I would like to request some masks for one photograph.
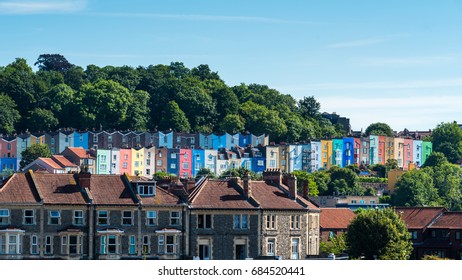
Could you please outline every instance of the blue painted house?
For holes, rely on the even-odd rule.
[[[177,175],[175,176],[179,176],[179,170],[180,168],[179,163],[180,163],[179,159],[180,149],[175,149],[168,149],[167,152],[167,173]]]
[[[343,156],[342,158],[343,150],[343,139],[333,139],[332,142],[332,165],[337,165],[335,166],[343,167]]]
[[[214,150],[218,150],[226,147],[227,137],[227,132],[226,134],[220,135],[218,135],[212,134],[212,147]]]
[[[192,177],[195,177],[200,169],[204,168],[205,166],[205,151],[202,149],[193,149],[192,152]]]
[[[252,144],[252,134],[248,133],[241,133],[239,136],[239,146],[241,147],[245,147]]]
[[[354,138],[349,137],[345,137],[344,139],[343,137],[343,153],[342,166],[345,167],[347,166],[355,163],[354,156],[354,147],[355,141],[354,143]]]
[[[173,147],[173,133],[172,131],[163,133],[164,132],[159,131],[158,133],[159,143],[159,147],[165,147],[169,149],[172,149]]]
[[[200,133],[199,136],[199,147],[202,149],[212,149],[213,147],[213,134],[204,134]]]
[[[86,150],[88,150],[89,149],[88,144],[88,131],[85,131],[81,132],[75,131],[74,134],[74,147],[81,147]]]
[[[265,152],[263,151],[264,147],[261,147],[261,149],[257,148],[253,148],[249,149],[251,151],[252,163],[252,168],[251,170],[256,173],[262,173],[266,168],[266,161]]]
[[[378,136],[372,135],[369,136],[370,154],[370,160],[369,164],[372,165],[379,163],[378,158],[378,153],[379,141]]]
[[[0,172],[6,171],[9,170],[18,171],[18,163],[17,158],[0,158]]]

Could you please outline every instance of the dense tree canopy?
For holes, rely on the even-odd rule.
[[[35,143],[28,147],[21,153],[22,159],[20,162],[20,167],[23,168],[35,160],[40,157],[48,157],[48,158],[52,156],[51,152],[47,144],[37,144]]]
[[[442,123],[437,126],[432,132],[431,138],[433,145],[433,150],[436,152],[440,152],[444,154],[449,162],[453,163],[457,163],[461,160],[462,156],[462,131],[456,122],[450,123]]]
[[[379,135],[392,137],[394,135],[393,131],[388,124],[379,122],[377,123],[373,123],[368,126],[365,131],[365,133],[367,136],[372,135]]]
[[[180,62],[173,62],[169,65],[150,65],[146,67],[114,66],[101,67],[91,64],[83,68],[72,64],[64,56],[57,54],[41,54],[35,63],[39,70],[34,72],[24,59],[19,58],[5,67],[0,67],[0,94],[5,102],[0,102],[0,109],[4,118],[1,122],[0,132],[7,133],[26,131],[34,132],[45,129],[59,127],[74,127],[78,129],[132,129],[136,130],[173,129],[172,125],[168,123],[167,109],[169,102],[174,101],[177,105],[176,116],[180,118],[182,124],[178,129],[184,128],[192,132],[213,133],[227,132],[232,133],[247,131],[257,134],[268,134],[271,141],[295,142],[328,137],[340,137],[346,134],[339,128],[331,124],[329,120],[321,118],[319,102],[313,96],[304,97],[297,101],[291,96],[280,92],[265,85],[254,84],[226,85],[217,72],[212,70],[205,63],[190,69]],[[179,117],[183,113],[186,119]],[[46,120],[42,125],[39,120]]]
[[[393,209],[389,209],[364,210],[360,211],[348,227],[346,239],[350,258],[357,258],[364,257],[365,259],[398,260],[404,260],[409,259],[412,252],[412,244],[409,233],[404,222]]]

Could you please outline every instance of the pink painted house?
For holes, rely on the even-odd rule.
[[[386,164],[385,147],[385,136],[378,136],[379,141],[378,150],[378,163],[381,164]]]
[[[122,174],[126,173],[130,175],[133,175],[131,166],[132,164],[132,149],[120,149],[120,173]]]
[[[413,163],[413,142],[415,142],[411,139],[404,139],[403,156],[403,170],[409,170],[409,167],[410,163]]]
[[[179,176],[181,177],[185,177],[187,178],[192,177],[192,150],[190,149],[178,149],[180,150],[179,155]]]

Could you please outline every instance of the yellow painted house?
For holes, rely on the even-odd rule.
[[[331,167],[332,157],[332,140],[321,140],[321,164],[322,168],[327,169],[328,169]]]
[[[137,175],[142,176],[146,175],[144,172],[145,168],[144,167],[144,150],[143,148],[139,149],[132,148],[132,164],[131,162],[132,168],[131,166],[132,174],[130,175]]]
[[[394,138],[394,159],[396,159],[400,168],[403,168],[404,160],[403,161],[404,155],[404,139],[402,138],[397,138]]]

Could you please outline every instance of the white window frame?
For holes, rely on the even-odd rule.
[[[37,235],[32,235],[30,241],[30,252],[32,255],[36,255],[39,254],[38,237]]]
[[[97,221],[97,225],[100,226],[105,226],[110,224],[109,221],[109,211],[107,210],[98,210]],[[100,219],[101,220],[104,219],[106,220],[106,223],[100,223]],[[100,215],[104,212],[106,213],[106,217],[102,217],[102,215]]]
[[[275,256],[276,254],[276,239],[274,238],[267,238],[267,256]]]
[[[132,226],[133,224],[133,217],[134,219],[133,211],[129,210],[124,210],[123,212],[122,210],[121,224],[124,226]],[[129,213],[130,214],[129,216],[125,215]],[[128,222],[129,220],[129,224]]]
[[[49,210],[48,224],[51,225],[60,225],[61,223],[61,215],[60,210]],[[57,222],[55,223],[53,219],[57,219]]]
[[[0,209],[0,225],[8,225],[10,222],[10,210],[8,209]]]
[[[84,225],[84,211],[82,210],[74,210],[73,213],[73,225],[81,226]],[[81,214],[76,214],[79,213]]]
[[[52,255],[53,253],[53,236],[49,235],[48,235],[46,236],[45,237],[45,250],[44,254],[48,255]]]
[[[148,254],[152,253],[150,251],[150,236],[148,235],[144,235],[142,238],[142,253],[143,255]]]
[[[156,226],[157,224],[157,211],[153,210],[148,210],[150,211],[146,211],[146,225],[149,226]]]
[[[170,225],[177,226],[177,225],[181,225],[181,212],[179,211],[170,211]],[[176,215],[177,214],[179,215]]]
[[[197,217],[197,228],[200,229],[212,229],[213,227],[213,215],[211,214],[198,214]],[[202,220],[202,223],[200,223],[200,220]],[[207,222],[208,221],[210,222]]]
[[[300,229],[300,225],[301,215],[291,215],[291,223],[290,225],[291,229],[299,230]]]
[[[277,219],[275,214],[270,214],[266,215],[266,229],[268,229],[272,230],[276,229],[277,225],[276,223]]]
[[[234,214],[233,217],[233,228],[236,229],[248,229],[250,228],[249,223],[250,218],[248,214]]]

